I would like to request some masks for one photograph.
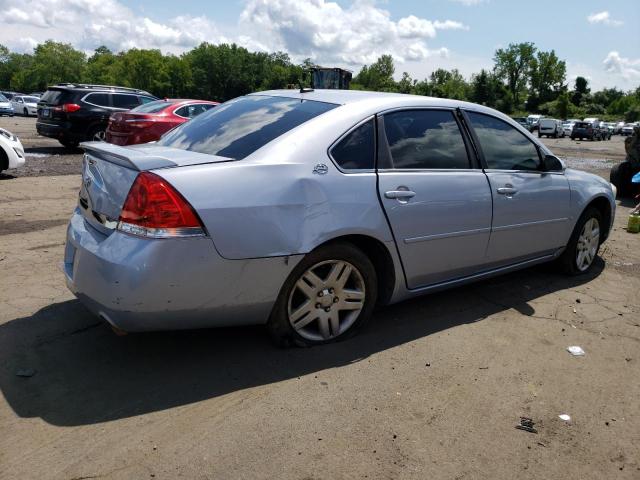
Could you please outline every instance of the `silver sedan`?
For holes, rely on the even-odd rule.
[[[366,323],[375,307],[544,262],[556,261],[569,275],[588,272],[610,230],[616,210],[612,185],[596,176],[569,169],[526,130],[501,113],[476,104],[417,96],[339,90],[283,90],[254,94],[232,100],[167,133],[158,143],[125,147],[96,142],[86,143],[80,199],[69,224],[64,266],[68,286],[89,309],[121,331],[141,331],[265,323],[274,339],[281,345],[310,345],[343,339]]]

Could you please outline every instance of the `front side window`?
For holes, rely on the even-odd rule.
[[[375,150],[374,120],[372,119],[361,125],[352,131],[342,139],[339,143],[335,145],[331,151],[331,155],[340,168],[347,170],[355,169],[360,170],[365,169],[370,170],[374,168]]]
[[[508,170],[518,170],[539,171],[540,159],[536,146],[520,132],[502,120],[486,115],[474,112],[468,112],[469,119],[477,137],[489,169]]]
[[[462,135],[452,112],[447,110],[409,110],[385,114],[384,119],[384,127],[394,168],[399,169],[466,169],[470,168],[468,156]]]
[[[339,106],[335,104],[293,98],[251,95],[230,101],[213,108],[167,133],[158,143],[159,145],[226,157],[238,160],[244,158],[278,137],[317,116]]]

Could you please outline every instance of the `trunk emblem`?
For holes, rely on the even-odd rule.
[[[316,164],[313,170],[313,173],[320,174],[322,175],[327,173],[328,172],[328,168],[326,164]]]

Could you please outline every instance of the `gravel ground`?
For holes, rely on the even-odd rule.
[[[156,478],[407,479],[541,479],[640,479],[640,380],[640,237],[623,230],[631,203],[620,203],[613,231],[593,271],[588,276],[567,278],[546,267],[534,268],[379,310],[370,326],[352,340],[321,348],[284,350],[273,349],[261,327],[117,336],[86,311],[67,290],[58,266],[63,257],[65,226],[78,196],[80,154],[67,154],[53,142],[33,136],[33,119],[0,119],[0,125],[20,134],[29,153],[59,152],[59,156],[27,157],[27,166],[0,179],[0,479]],[[566,139],[548,141],[558,154],[587,163],[576,165],[607,177],[610,162],[621,159],[621,138],[606,142],[572,142]],[[515,429],[522,415],[533,419],[538,434]],[[573,358],[565,349],[572,345],[582,346],[587,355]],[[559,414],[570,414],[570,422],[561,421]]]

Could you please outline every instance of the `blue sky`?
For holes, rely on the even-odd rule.
[[[0,29],[0,42],[13,49],[26,50],[47,38],[68,41],[88,52],[101,43],[118,50],[134,47],[160,49],[178,54],[205,40],[213,43],[234,41],[253,50],[286,50],[297,60],[310,56],[320,64],[345,66],[355,71],[384,52],[394,55],[398,77],[405,70],[420,80],[438,67],[457,68],[467,76],[483,67],[491,67],[494,50],[512,42],[531,41],[541,50],[555,50],[559,57],[567,61],[569,81],[577,75],[589,77],[593,87],[616,86],[625,90],[640,86],[640,0],[583,1],[577,0],[550,1],[466,0],[380,1],[364,0],[331,2],[327,0],[231,0],[226,2],[158,0],[73,0],[0,0],[0,11],[9,12],[7,26]]]

